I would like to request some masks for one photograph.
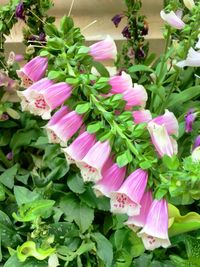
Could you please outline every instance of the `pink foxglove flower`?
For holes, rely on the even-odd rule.
[[[167,110],[165,110],[165,114],[157,117],[151,120],[153,122],[160,125],[164,125],[165,126],[167,131],[169,135],[173,135],[178,136],[178,132],[179,128],[178,122],[175,116],[172,112],[170,112]]]
[[[82,160],[85,155],[87,154],[90,149],[95,143],[95,136],[88,133],[88,132],[84,132],[78,136],[72,143],[71,145],[66,148],[62,149],[62,150],[64,153],[68,164],[76,163],[78,161]]]
[[[133,111],[132,116],[133,114],[134,122],[135,124],[139,124],[141,123],[148,122],[152,119],[151,112],[148,110],[136,110],[138,111]]]
[[[194,109],[190,109],[185,116],[185,132],[187,133],[192,132],[193,126],[193,124],[197,115],[194,111]]]
[[[44,90],[50,86],[54,84],[53,81],[50,80],[46,78],[44,78],[40,80],[32,85],[27,89],[23,91],[18,91],[17,93],[18,95],[21,99],[21,103],[22,111],[30,111],[30,104],[33,100],[33,96],[34,96],[36,92],[40,92],[40,91]]]
[[[111,150],[111,149],[110,145],[108,141],[102,142],[99,141],[95,143],[95,144],[88,152],[85,156],[81,161],[76,163],[80,170],[84,181],[87,182],[91,181],[95,182],[99,181],[102,177],[102,170],[104,165],[109,157]]]
[[[165,13],[163,9],[160,13],[161,18],[171,26],[177,29],[183,29],[185,25],[185,24],[181,19],[178,13],[176,15],[176,13],[172,11],[169,13]]]
[[[50,127],[51,126],[55,125],[63,116],[67,115],[70,111],[68,107],[66,106],[64,106],[60,108],[51,118],[45,127],[50,144],[51,143],[60,143],[60,140],[54,132],[54,131],[51,130]]]
[[[105,39],[94,44],[90,46],[90,50],[89,53],[93,58],[93,59],[97,61],[101,61],[111,59],[116,59],[117,51],[116,45],[113,39],[109,36],[107,36],[106,39]]]
[[[200,65],[200,52],[195,51],[193,48],[190,48],[187,55],[186,59],[177,63],[176,65],[181,68],[186,67],[184,66],[199,67]]]
[[[31,94],[31,98],[32,98],[29,105],[29,110],[32,114],[41,116],[44,119],[50,119],[51,115],[51,111],[60,106],[64,103],[64,101],[68,99],[71,95],[72,88],[66,83],[65,82],[61,82],[52,85],[44,89],[37,91],[33,90]]]
[[[111,212],[116,213],[125,213],[129,215],[127,216],[131,216],[138,215],[140,212],[140,206],[141,208],[140,202],[144,194],[147,183],[148,176],[147,172],[141,169],[138,169],[128,176],[122,185],[118,190],[113,192],[110,194],[111,200]]]
[[[111,88],[110,93],[115,94],[120,94],[129,89],[131,90],[133,85],[132,82],[131,76],[128,74],[124,72],[123,71],[121,75],[117,75],[110,78],[109,83],[111,86]]]
[[[17,70],[17,74],[20,79],[21,77],[22,83],[22,87],[23,85],[26,89],[28,87],[39,80],[44,77],[48,64],[48,58],[38,56],[34,58],[26,64],[25,63],[24,67],[19,70]]]
[[[119,189],[123,182],[125,177],[126,172],[126,168],[125,167],[121,168],[120,169],[116,163],[115,163],[103,173],[103,178],[99,181],[93,186],[94,191],[97,197],[100,196],[104,195],[108,197],[110,197],[110,193],[113,191],[117,191]]]
[[[148,99],[147,93],[144,87],[141,85],[135,83],[133,88],[130,89],[125,91],[123,94],[123,99],[127,102],[126,105],[126,109],[129,110],[133,107],[135,106],[139,106],[144,107],[146,105],[147,97]]]
[[[166,200],[162,199],[163,200],[154,200],[150,207],[146,222],[143,228],[138,234],[138,236],[142,238],[144,245],[147,250],[153,250],[161,246],[165,248],[171,245],[170,244],[170,243],[168,235],[168,208]]]
[[[162,157],[165,155],[167,155],[171,157],[175,154],[177,154],[177,142],[171,137],[169,135],[165,126],[164,125],[160,125],[156,123],[152,122],[149,122],[147,128],[150,134],[151,138],[151,140],[159,156]]]
[[[83,121],[82,116],[78,115],[75,111],[68,112],[68,110],[64,110],[66,114],[60,118],[57,122],[53,123],[51,121],[47,124],[45,128],[46,128],[50,142],[57,143],[62,143],[60,144],[66,145],[67,141],[76,133],[83,123]]]
[[[129,219],[125,222],[125,226],[126,225],[134,231],[136,232],[140,228],[144,226],[145,225],[147,216],[149,212],[149,208],[151,205],[153,201],[152,194],[150,190],[148,191],[146,191],[143,196],[140,203],[141,207],[140,214],[136,216],[132,216],[128,218]]]

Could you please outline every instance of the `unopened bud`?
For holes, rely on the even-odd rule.
[[[183,0],[183,2],[186,8],[189,8],[187,9],[192,10],[195,5],[194,0]]]

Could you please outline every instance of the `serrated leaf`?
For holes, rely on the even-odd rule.
[[[4,171],[4,173],[0,175],[0,182],[10,189],[13,188],[14,184],[14,179],[18,169],[19,165],[17,164],[15,164],[15,165],[8,169]]]
[[[75,193],[82,194],[85,190],[85,188],[83,180],[81,176],[77,173],[78,174],[70,175],[70,177],[68,177],[67,182],[67,184],[70,189],[71,190]]]
[[[24,187],[20,186],[14,186],[14,193],[16,201],[19,207],[20,206],[23,204],[35,201],[35,200],[39,200],[41,198],[39,194],[35,192],[31,191]]]

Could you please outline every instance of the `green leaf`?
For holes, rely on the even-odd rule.
[[[39,194],[35,192],[31,191],[24,187],[20,186],[14,186],[14,193],[18,206],[21,206],[23,204],[33,202],[36,200],[39,200],[41,198]]]
[[[176,155],[174,155],[171,157],[170,157],[166,155],[165,154],[162,158],[162,160],[164,164],[168,169],[173,170],[177,170],[177,169],[179,166],[179,161]]]
[[[92,233],[91,236],[92,239],[96,242],[97,246],[97,253],[98,257],[102,260],[106,267],[110,267],[112,265],[113,257],[113,250],[112,245],[108,239],[100,233]]]
[[[45,24],[44,27],[45,32],[48,36],[52,37],[59,36],[59,33],[55,25],[48,23],[49,24]]]
[[[58,80],[63,81],[61,80],[65,79],[66,76],[64,72],[51,70],[48,74],[48,78],[51,80]]]
[[[4,267],[37,267],[35,266],[40,267],[47,267],[48,265],[47,261],[45,260],[42,261],[34,259],[35,258],[29,258],[24,262],[20,262],[18,258],[16,253],[10,257],[6,262],[4,265]]]
[[[74,24],[72,18],[71,18],[67,16],[63,16],[60,22],[60,28],[63,33],[66,34],[70,31],[69,30],[73,28],[74,26]]]
[[[67,184],[71,191],[73,191],[75,193],[82,194],[85,190],[85,188],[83,180],[81,176],[77,173],[77,174],[70,175],[67,180]]]
[[[172,94],[167,104],[167,107],[169,107],[186,102],[187,100],[187,102],[192,99],[197,98],[200,94],[200,86],[194,86],[192,87],[191,87],[179,93],[176,93]]]
[[[92,134],[93,133],[97,132],[98,131],[102,128],[102,123],[100,122],[97,122],[93,123],[89,125],[88,124],[87,131]]]
[[[125,166],[132,161],[133,158],[129,150],[125,151],[124,153],[117,157],[117,163],[119,167],[121,167]]]
[[[128,72],[132,73],[140,71],[145,72],[154,72],[154,70],[147,66],[143,65],[135,65],[131,66],[128,70]]]
[[[110,76],[108,71],[104,65],[102,63],[94,61],[93,64],[94,68],[98,71],[101,76],[108,77]]]
[[[13,188],[14,184],[14,179],[18,169],[19,165],[17,164],[15,164],[15,165],[8,169],[2,174],[0,176],[0,182],[6,186],[7,187],[11,189]]]
[[[61,199],[60,206],[61,210],[63,211],[66,216],[66,219],[70,222],[75,221],[76,223],[79,227],[82,233],[86,231],[90,226],[91,225],[94,218],[94,210],[88,207],[85,203],[81,202],[80,201],[76,196],[71,193],[68,193],[65,197]]]
[[[77,106],[75,110],[78,114],[82,114],[87,112],[90,108],[90,103],[83,103],[85,104],[81,104],[77,105]]]

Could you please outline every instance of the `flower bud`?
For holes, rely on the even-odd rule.
[[[186,8],[189,8],[187,9],[192,10],[195,5],[194,0],[183,0],[183,2]]]

